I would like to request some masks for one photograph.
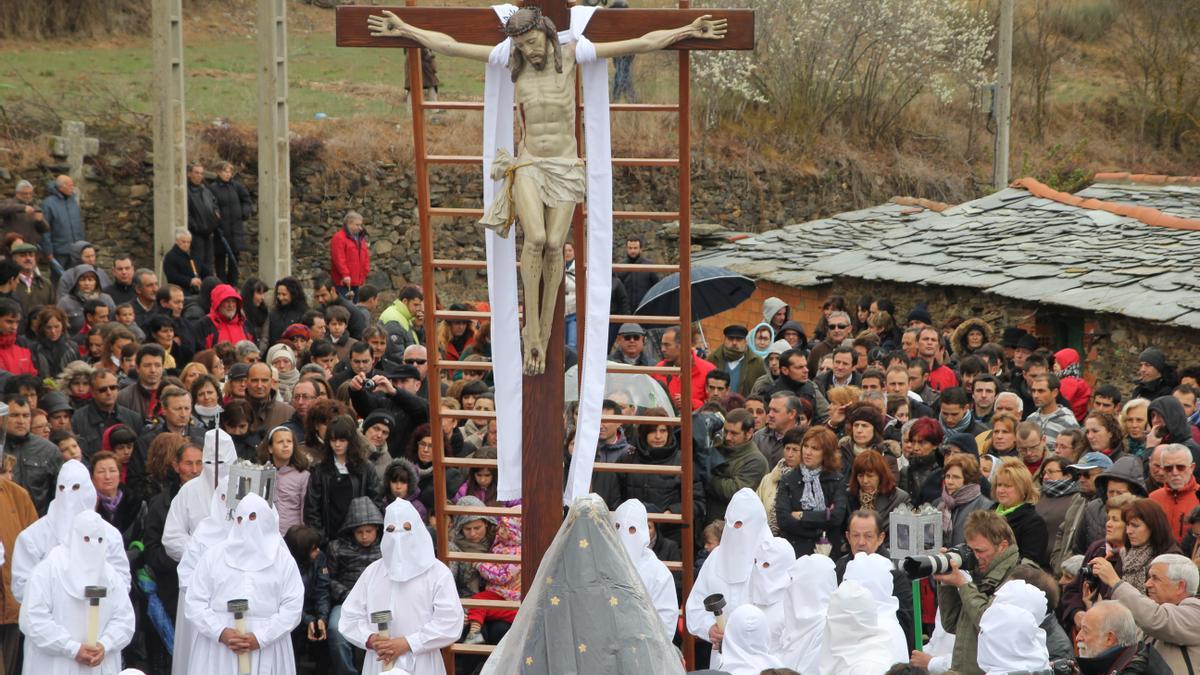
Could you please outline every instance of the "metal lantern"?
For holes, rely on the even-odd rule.
[[[902,506],[891,512],[889,519],[889,552],[892,560],[899,561],[911,556],[918,556],[939,552],[943,544],[942,513],[928,504],[919,509],[913,509],[908,506]]]
[[[230,466],[227,488],[226,506],[231,512],[235,510],[242,499],[249,494],[257,494],[270,504],[274,504],[274,495],[277,477],[277,468],[271,464],[259,465],[243,459],[239,459]]]

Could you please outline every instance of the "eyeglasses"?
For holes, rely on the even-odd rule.
[[[840,330],[850,328],[849,324],[838,323],[840,324],[828,324],[829,329],[835,329]]]
[[[409,365],[425,365],[428,361],[425,359],[409,358],[403,360],[403,363]]]
[[[627,335],[623,335],[619,336],[624,340],[629,341],[634,341],[641,340],[643,336],[634,334],[629,334]]]
[[[102,386],[96,388],[96,393],[105,393],[118,390],[120,388],[115,384],[113,385]]]
[[[1176,464],[1172,465],[1162,464],[1160,466],[1162,470],[1168,473],[1183,473],[1190,470],[1190,465],[1182,464]]]

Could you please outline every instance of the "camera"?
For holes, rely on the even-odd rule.
[[[1094,564],[1090,563],[1081,566],[1079,573],[1082,582],[1087,584],[1093,589],[1098,589],[1102,583],[1096,574],[1094,568]]]
[[[368,378],[363,381],[363,390],[368,392],[372,392],[377,387],[376,382],[372,379]]]
[[[926,578],[938,574],[944,574],[950,572],[955,564],[962,570],[971,571],[977,567],[977,560],[972,550],[965,543],[945,549],[945,553],[917,556],[908,556],[902,563],[903,570],[912,579]]]

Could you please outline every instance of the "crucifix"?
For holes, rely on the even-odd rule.
[[[99,139],[86,136],[84,123],[79,121],[63,121],[61,136],[50,136],[51,154],[56,157],[65,158],[69,167],[68,174],[75,183],[79,201],[83,201],[84,169],[84,159],[99,154]]]
[[[507,67],[503,79],[511,82],[508,97],[497,107],[511,111],[514,98],[519,138],[511,154],[498,150],[489,158],[487,93],[494,80],[485,84],[485,172],[498,184],[493,199],[486,200],[482,224],[502,237],[517,222],[525,237],[521,258],[525,295],[524,353],[514,354],[524,372],[523,433],[518,450],[523,478],[523,576],[530,580],[562,517],[561,487],[562,423],[563,417],[561,335],[551,336],[551,326],[561,326],[562,242],[586,190],[588,205],[588,293],[603,283],[603,303],[588,301],[585,320],[606,334],[602,339],[587,338],[582,356],[584,380],[593,372],[603,388],[608,321],[608,281],[611,262],[611,164],[609,147],[596,154],[593,143],[601,128],[607,141],[608,119],[605,61],[607,57],[665,49],[753,49],[754,40],[752,10],[631,9],[594,11],[578,26],[568,0],[525,0],[523,8],[427,8],[410,6],[404,8],[339,6],[337,17],[338,46],[408,48],[412,60],[418,47]],[[580,159],[576,139],[576,63],[582,71],[588,151],[585,165]],[[593,117],[587,78],[598,62],[604,79],[602,118]],[[499,421],[505,421],[496,326],[501,317],[493,300],[493,342]],[[599,400],[591,439],[583,440],[584,396],[581,391],[579,448],[590,449],[576,454],[576,463],[595,446],[599,420]],[[591,238],[597,228],[607,228],[607,246],[593,247]],[[593,198],[594,186],[603,180],[608,203]],[[598,350],[599,362],[587,361],[592,350]],[[596,213],[608,213],[608,220],[595,220]],[[498,125],[513,127],[512,116]],[[607,160],[608,174],[596,169]],[[593,254],[608,264],[597,266]]]

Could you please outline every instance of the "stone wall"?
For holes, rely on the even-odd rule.
[[[1200,337],[1196,330],[1164,326],[1121,316],[1086,312],[1048,305],[1039,305],[964,288],[866,281],[848,277],[838,277],[829,284],[808,288],[792,288],[768,282],[758,282],[755,294],[740,306],[702,322],[710,342],[719,341],[721,328],[730,323],[742,323],[749,327],[760,321],[763,301],[769,296],[778,296],[793,306],[793,317],[802,323],[810,335],[819,317],[821,304],[831,295],[841,295],[852,308],[862,296],[891,299],[897,308],[897,321],[902,324],[908,311],[918,303],[926,303],[937,325],[953,317],[981,317],[989,323],[997,339],[1005,326],[1019,326],[1036,334],[1043,346],[1052,350],[1070,346],[1082,351],[1086,379],[1115,385],[1127,394],[1133,389],[1138,354],[1149,345],[1157,346],[1166,353],[1169,361],[1179,367],[1200,363],[1194,351]],[[1077,333],[1064,330],[1064,326],[1073,326]],[[1078,337],[1077,343],[1067,336]]]

